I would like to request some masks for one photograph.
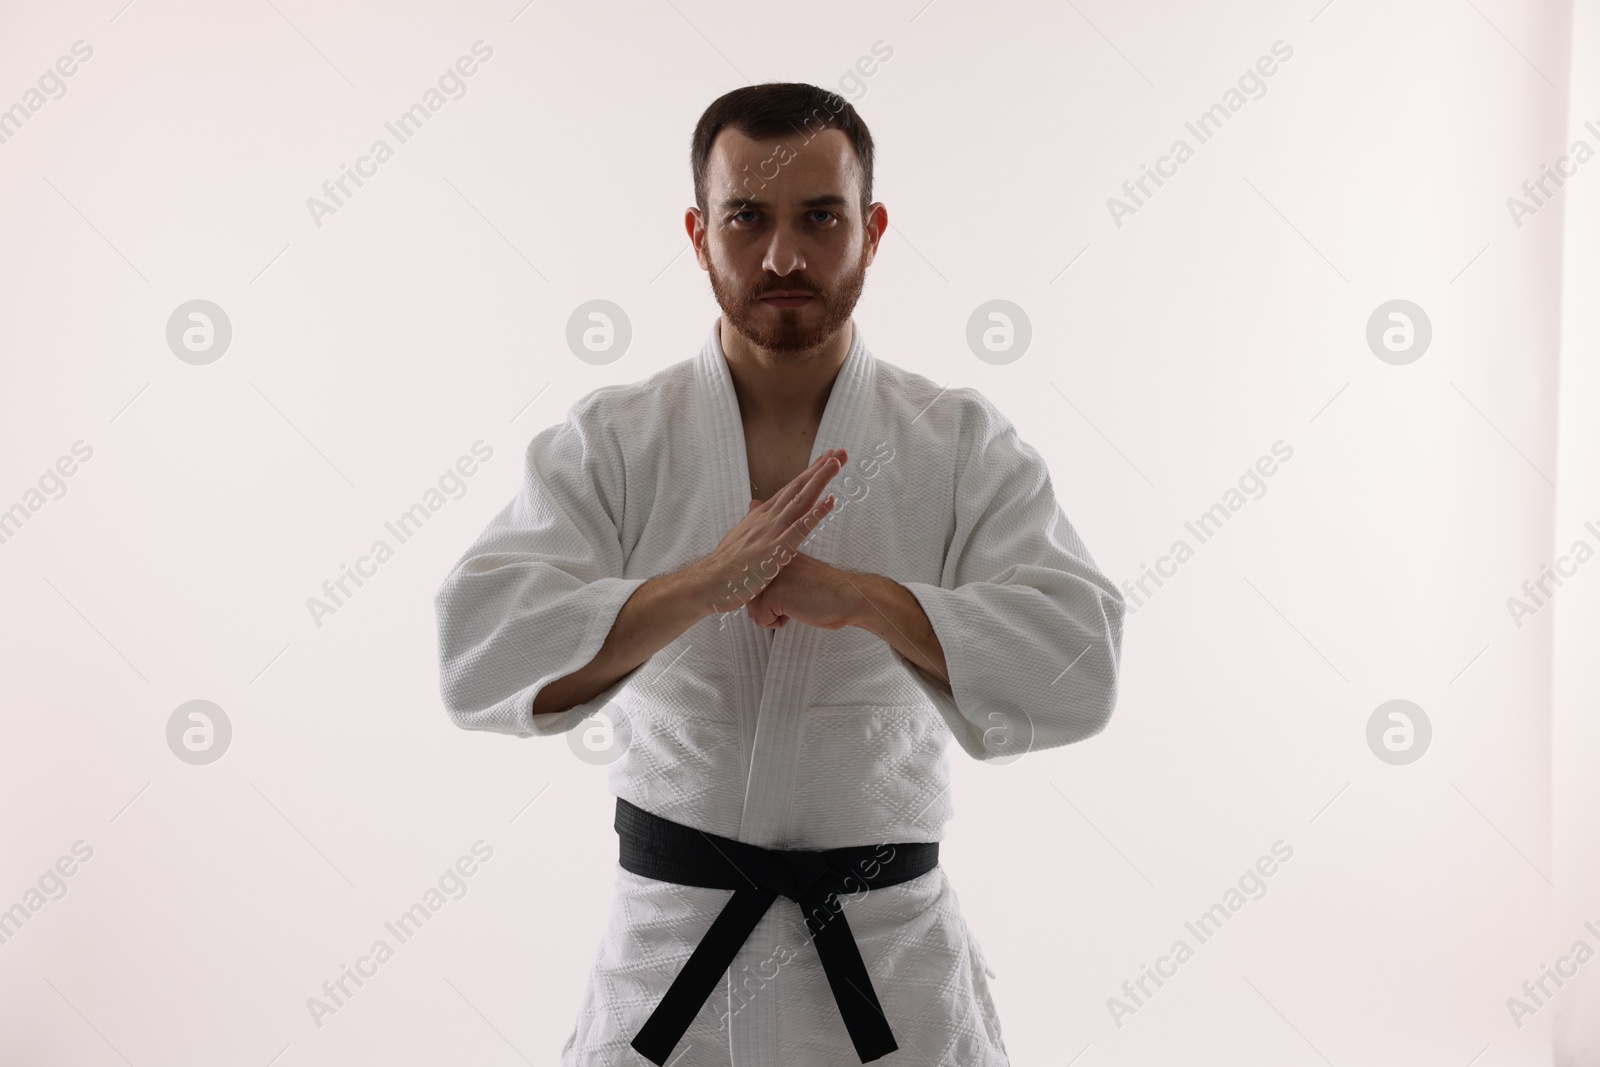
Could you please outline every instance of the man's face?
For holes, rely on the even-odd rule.
[[[701,266],[708,271],[715,295],[729,323],[752,344],[777,354],[795,355],[817,348],[850,320],[886,221],[883,205],[874,203],[866,220],[861,217],[859,163],[844,132],[828,128],[807,141],[801,135],[756,141],[729,127],[720,132],[708,158],[706,214],[691,207],[685,219]]]

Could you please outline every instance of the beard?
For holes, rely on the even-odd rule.
[[[708,272],[714,294],[730,325],[754,346],[776,354],[792,356],[816,349],[849,321],[864,286],[866,266],[863,254],[832,292],[825,290],[803,274],[780,277],[765,271],[760,279],[742,290],[729,279],[719,274],[712,259]],[[797,290],[811,294],[813,302],[802,307],[772,309],[760,303],[761,295],[777,290]],[[818,303],[821,307],[821,317],[812,325],[806,325],[805,316],[815,316]]]

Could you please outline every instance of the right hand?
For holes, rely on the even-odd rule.
[[[833,494],[818,503],[818,496],[849,458],[843,447],[826,450],[808,467],[766,501],[752,503],[746,515],[726,533],[717,547],[695,565],[704,581],[712,613],[722,613],[739,609],[768,585],[784,564],[789,562],[817,524],[837,503]]]

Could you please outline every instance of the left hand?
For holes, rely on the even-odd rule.
[[[851,584],[846,572],[798,551],[759,594],[746,604],[745,610],[753,622],[767,628],[781,628],[792,619],[823,629],[838,629],[851,624],[854,610],[862,596]]]

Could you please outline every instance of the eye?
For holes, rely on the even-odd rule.
[[[730,220],[735,221],[740,221],[740,216],[745,215],[754,215],[757,213],[752,209],[744,209],[730,216]]]
[[[825,222],[838,217],[834,213],[824,209],[815,209],[809,214],[816,215],[821,215],[825,217],[814,221]]]

